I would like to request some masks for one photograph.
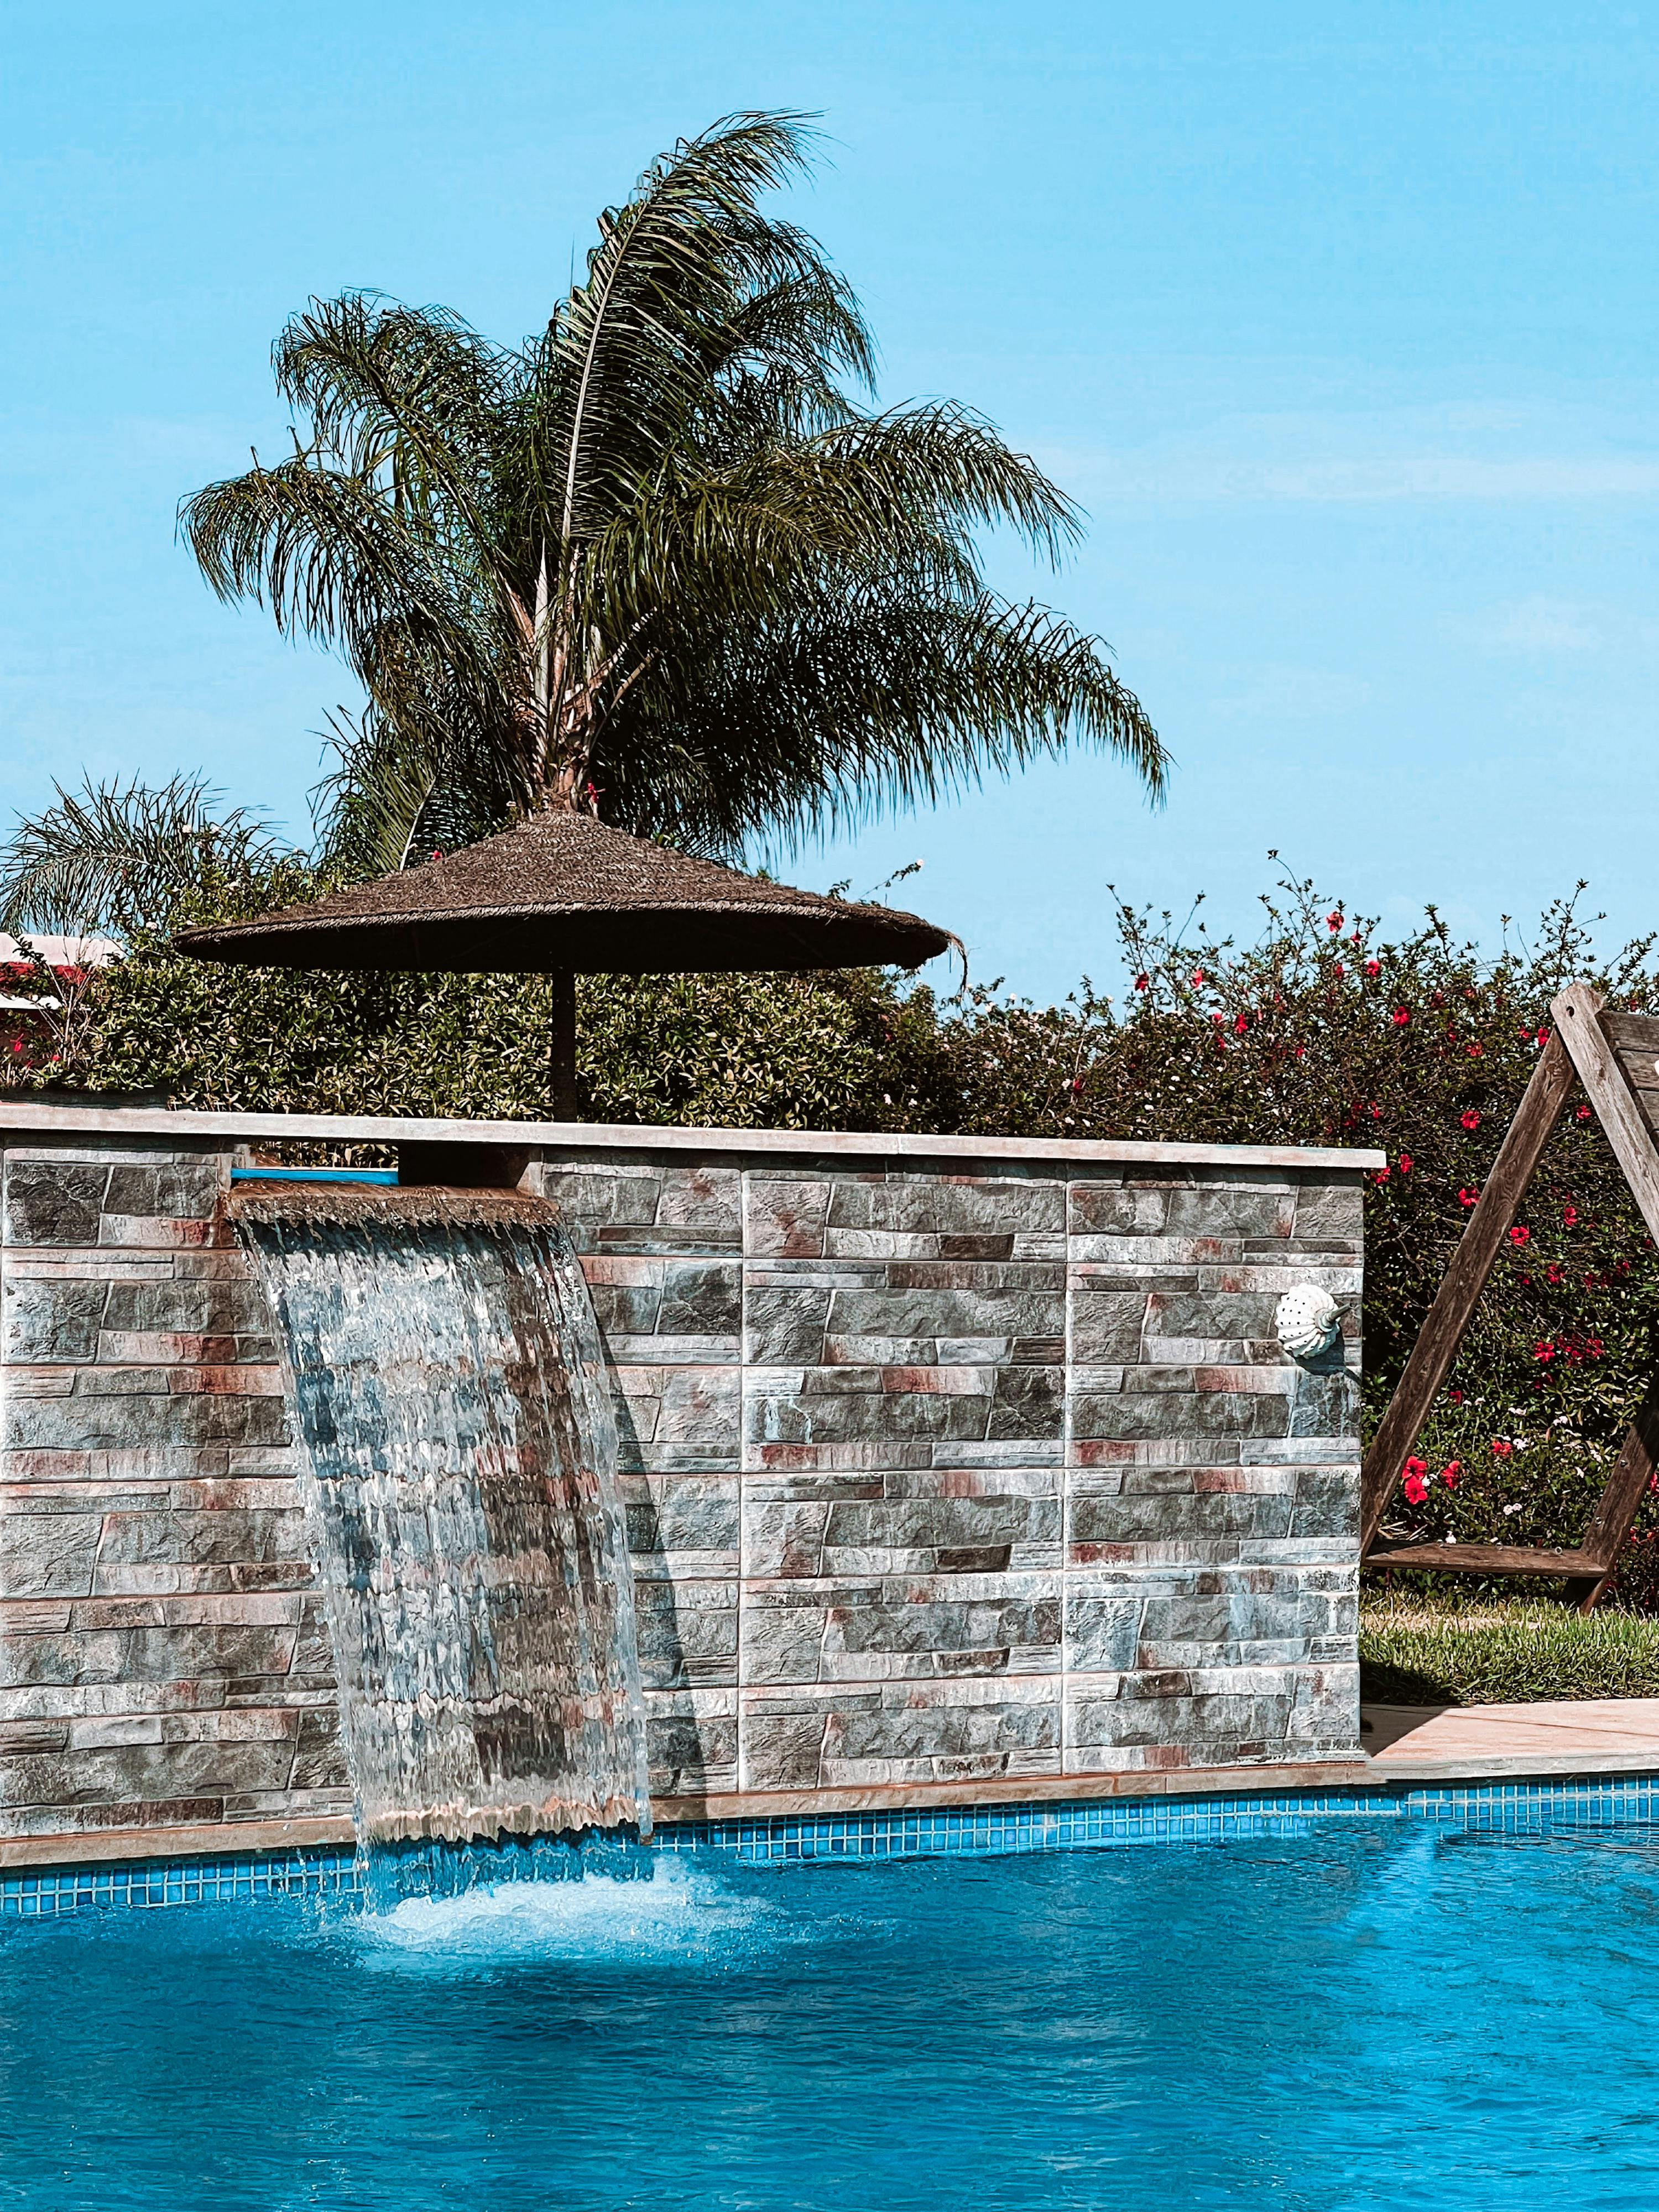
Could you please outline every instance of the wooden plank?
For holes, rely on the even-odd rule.
[[[1448,1372],[1524,1194],[1573,1085],[1573,1064],[1557,1028],[1544,1045],[1526,1091],[1501,1146],[1364,1462],[1361,1484],[1361,1552],[1369,1553],[1392,1492]]]
[[[1659,1243],[1659,1148],[1601,1024],[1600,997],[1586,984],[1575,982],[1553,1000],[1551,1010],[1556,1034],[1562,1038],[1650,1231]]]
[[[1614,1565],[1659,1462],[1659,1379],[1650,1382],[1648,1394],[1625,1439],[1613,1469],[1582,1543],[1584,1550],[1604,1571]]]
[[[1651,1060],[1659,1057],[1659,1017],[1634,1013],[1613,1012],[1603,1008],[1600,1017],[1603,1030],[1612,1046],[1622,1058],[1626,1053]]]
[[[1584,1576],[1596,1570],[1596,1563],[1582,1550],[1550,1551],[1522,1547],[1409,1541],[1378,1544],[1370,1553],[1366,1564],[1499,1575]]]

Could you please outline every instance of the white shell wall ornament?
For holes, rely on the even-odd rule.
[[[1337,1302],[1326,1289],[1305,1284],[1291,1289],[1279,1299],[1275,1314],[1275,1330],[1280,1346],[1295,1359],[1306,1361],[1331,1348],[1340,1334],[1340,1316]]]

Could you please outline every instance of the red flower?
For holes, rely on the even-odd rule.
[[[1467,1208],[1474,1206],[1478,1202],[1480,1194],[1478,1188],[1460,1188],[1457,1194],[1461,1204]]]
[[[1413,1455],[1405,1462],[1402,1472],[1407,1476],[1425,1474],[1427,1471],[1427,1462],[1419,1456]]]
[[[1205,973],[1202,969],[1195,969],[1191,979],[1192,986],[1194,989],[1202,988],[1206,980]]]
[[[1135,977],[1133,988],[1138,991],[1146,991],[1149,986],[1149,977],[1146,974],[1143,973]]]
[[[1414,1164],[1412,1156],[1405,1153],[1398,1155],[1397,1163],[1398,1168],[1402,1174],[1411,1173]]]
[[[1375,1174],[1374,1180],[1378,1184],[1385,1183],[1389,1178],[1390,1170],[1387,1165]]]
[[[1084,1086],[1084,1079],[1079,1075],[1072,1079],[1070,1087],[1074,1093],[1081,1091]]]
[[[1492,1439],[1492,1448],[1493,1454],[1500,1459],[1506,1460],[1512,1455],[1514,1448],[1512,1443],[1507,1439]]]
[[[1342,927],[1344,919],[1342,912],[1339,909],[1332,912],[1326,917],[1328,928],[1334,932],[1340,931]]]
[[[1335,978],[1341,979],[1344,975],[1345,970],[1342,963],[1339,962],[1334,963],[1333,973]]]
[[[1455,1488],[1462,1471],[1460,1462],[1452,1462],[1443,1471],[1442,1479],[1448,1488]]]
[[[1373,1102],[1369,1109],[1372,1119],[1381,1119],[1382,1110],[1379,1103]]]
[[[1471,1042],[1467,1048],[1468,1056],[1481,1056],[1483,1052],[1483,1047],[1478,1042]]]
[[[1578,1219],[1578,1212],[1575,1205],[1569,1203],[1563,1208],[1563,1224],[1569,1228],[1575,1226]]]
[[[1375,958],[1364,962],[1364,972],[1367,977],[1374,978],[1380,974],[1380,962]]]
[[[1407,1474],[1403,1483],[1404,1494],[1407,1501],[1413,1505],[1420,1505],[1427,1497],[1427,1484],[1423,1475],[1419,1474]]]
[[[1549,1034],[1547,1028],[1540,1026],[1537,1030],[1535,1036],[1535,1042],[1540,1048],[1548,1041]]]
[[[1213,1024],[1218,1028],[1224,1023],[1224,1014],[1219,1012],[1212,1012],[1211,1018]]]
[[[1583,1121],[1590,1118],[1591,1108],[1586,1103],[1581,1103],[1576,1109],[1574,1117],[1577,1121]]]
[[[1540,1341],[1535,1343],[1534,1354],[1534,1359],[1541,1363],[1548,1363],[1556,1357],[1558,1348],[1553,1341]]]
[[[1454,1404],[1460,1405],[1463,1402],[1464,1394],[1461,1389],[1452,1389],[1448,1393],[1449,1400]]]
[[[1247,1018],[1241,1012],[1236,1018],[1234,1024],[1234,1033],[1242,1036],[1248,1033],[1249,1024]]]
[[[1598,1338],[1589,1339],[1584,1346],[1585,1356],[1598,1358],[1603,1356],[1602,1340]]]
[[[1395,1026],[1402,1027],[1409,1024],[1411,1015],[1408,1008],[1402,1006],[1393,1010],[1392,1021]]]
[[[1511,1244],[1518,1248],[1526,1244],[1529,1240],[1530,1232],[1528,1228],[1522,1224],[1516,1224],[1510,1229],[1509,1236]]]
[[[1467,1110],[1461,1115],[1461,1125],[1467,1131],[1472,1132],[1479,1127],[1482,1117],[1478,1110],[1471,1109]]]

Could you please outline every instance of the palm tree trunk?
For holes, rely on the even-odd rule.
[[[576,1017],[575,975],[572,969],[553,970],[549,978],[551,988],[551,1010],[550,1032],[550,1105],[551,1118],[563,1122],[579,1120],[575,1074]]]

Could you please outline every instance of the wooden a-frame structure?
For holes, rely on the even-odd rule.
[[[1550,1006],[1553,1027],[1364,1460],[1361,1475],[1362,1555],[1368,1562],[1466,1573],[1565,1577],[1582,1609],[1589,1612],[1608,1583],[1639,1504],[1659,1464],[1659,1376],[1651,1382],[1579,1547],[1569,1551],[1481,1544],[1377,1540],[1382,1517],[1448,1372],[1547,1145],[1577,1080],[1582,1085],[1656,1243],[1659,1246],[1659,1017],[1606,1012],[1597,991],[1582,981],[1570,986]]]

